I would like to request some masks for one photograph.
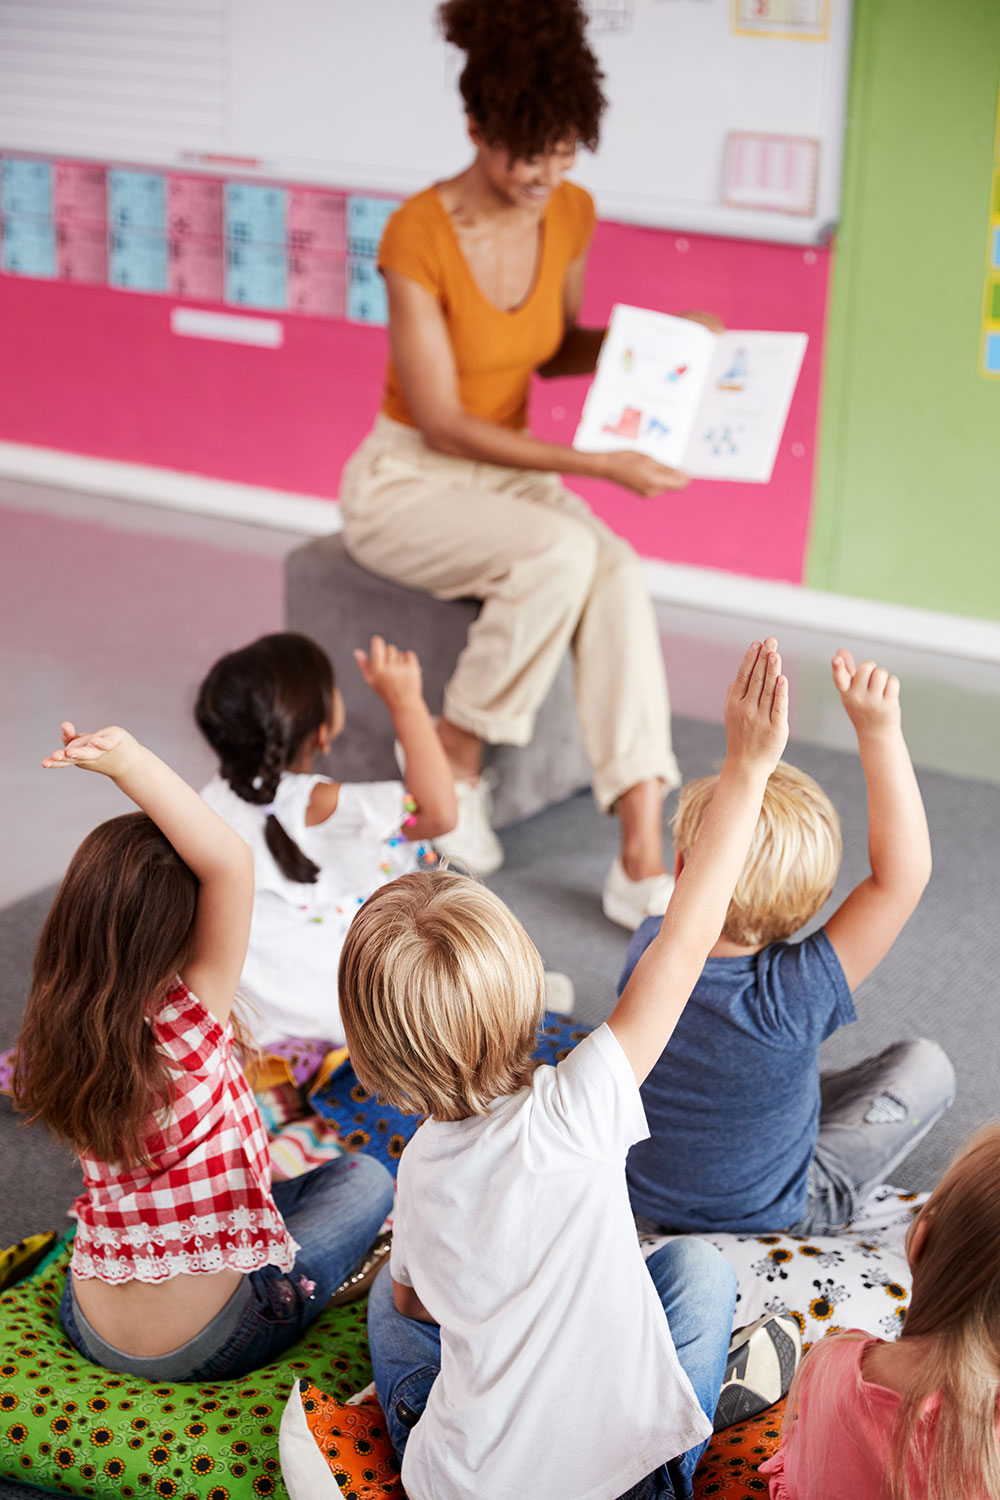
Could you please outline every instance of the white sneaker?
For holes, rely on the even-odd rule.
[[[631,881],[626,874],[620,858],[616,856],[609,868],[602,894],[602,910],[609,920],[634,931],[647,916],[662,916],[666,910],[675,884],[673,876],[665,873]]]
[[[792,1315],[785,1313],[770,1317],[766,1315],[750,1325],[735,1331],[731,1341],[713,1424],[715,1432],[749,1419],[772,1406],[787,1394],[802,1354],[800,1326]]]
[[[504,862],[503,848],[492,827],[492,789],[496,783],[496,772],[487,768],[473,781],[456,780],[457,821],[454,830],[433,840],[433,846],[440,854],[460,861],[477,876],[486,876],[498,870]],[[402,744],[396,739],[394,743],[394,754],[401,773],[405,779],[406,765]]]
[[[504,860],[503,848],[491,825],[492,803],[491,791],[496,779],[494,772],[486,768],[474,782],[456,780],[457,822],[453,831],[434,839],[434,847],[441,855],[459,860],[478,876],[487,876],[500,868]]]
[[[575,991],[572,979],[566,974],[559,971],[545,971],[545,1009],[565,1016],[572,1015],[575,1004]]]

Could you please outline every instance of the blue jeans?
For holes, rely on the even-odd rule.
[[[720,1391],[730,1339],[738,1285],[732,1267],[713,1246],[693,1236],[671,1241],[655,1252],[646,1263],[664,1310],[679,1360],[707,1417],[711,1423]],[[440,1331],[437,1325],[410,1319],[395,1309],[390,1271],[386,1265],[376,1279],[369,1299],[368,1328],[375,1385],[397,1455],[401,1461],[409,1433],[421,1416],[440,1366]],[[692,1494],[692,1477],[707,1441],[666,1463],[630,1494],[645,1500],[689,1500]],[[620,1371],[609,1370],[608,1381],[619,1379]]]
[[[384,1166],[365,1155],[344,1155],[300,1176],[273,1184],[273,1199],[300,1248],[290,1272],[268,1265],[247,1275],[219,1313],[187,1343],[159,1357],[139,1358],[123,1353],[103,1341],[84,1318],[73,1295],[72,1278],[68,1272],[60,1310],[65,1331],[77,1350],[93,1363],[115,1371],[157,1381],[204,1382],[241,1377],[279,1357],[322,1312],[328,1300],[369,1249],[393,1203],[393,1181]]]

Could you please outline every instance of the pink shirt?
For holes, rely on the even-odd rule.
[[[174,1106],[166,1119],[150,1119],[145,1145],[152,1165],[125,1168],[81,1154],[85,1190],[73,1207],[78,1223],[71,1264],[74,1277],[119,1282],[135,1279],[155,1284],[181,1273],[216,1272],[226,1267],[248,1273],[271,1263],[286,1271],[292,1268],[297,1248],[271,1196],[268,1139],[252,1091],[232,1048],[232,1034],[179,979],[150,1023],[174,1081]]]
[[[796,1419],[786,1414],[781,1449],[758,1470],[770,1478],[769,1500],[884,1500],[884,1480],[888,1474],[891,1437],[901,1399],[897,1392],[864,1379],[861,1366],[864,1350],[883,1341],[858,1330],[850,1330],[848,1337],[836,1339],[820,1358],[807,1358],[798,1388]],[[926,1404],[907,1473],[908,1500],[926,1500],[925,1446],[937,1419],[939,1396],[935,1394]],[[961,1500],[985,1500],[985,1491],[964,1492]]]

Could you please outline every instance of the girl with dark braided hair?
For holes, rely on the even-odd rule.
[[[400,782],[338,783],[311,770],[316,754],[325,754],[344,725],[344,709],[328,656],[313,640],[293,632],[269,635],[216,661],[198,691],[195,720],[219,760],[219,772],[201,793],[205,801],[246,841],[254,855],[255,883],[253,922],[239,992],[249,1003],[248,1020],[261,1047],[292,1037],[311,1037],[342,1044],[336,977],[341,945],[355,910],[377,886],[417,866],[421,843],[454,826],[455,796],[449,767],[423,698],[418,658],[374,636],[369,651],[353,653],[365,681],[387,706],[407,765],[407,789]]]
[[[467,169],[411,198],[389,219],[378,260],[388,288],[390,360],[376,426],[345,467],[340,492],[346,546],[357,561],[371,571],[443,598],[478,597],[483,606],[446,689],[439,734],[457,783],[459,826],[437,846],[485,875],[502,863],[503,851],[491,827],[489,785],[482,773],[482,743],[528,744],[536,714],[567,648],[574,654],[580,719],[598,805],[621,819],[622,844],[603,889],[605,914],[628,927],[665,910],[673,883],[663,863],[662,794],[680,780],[671,745],[665,675],[657,627],[636,554],[561,483],[561,473],[603,478],[647,497],[684,487],[688,477],[637,452],[585,453],[529,434],[526,406],[530,377],[593,372],[605,330],[579,324],[595,206],[586,191],[564,179],[579,146],[596,147],[605,100],[579,0],[448,0],[437,11],[445,38],[467,54],[460,85],[475,157]]]

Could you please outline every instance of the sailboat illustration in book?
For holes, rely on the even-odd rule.
[[[718,390],[738,392],[743,390],[747,380],[748,374],[746,351],[745,347],[739,347],[735,350],[732,360],[717,382]]]
[[[601,452],[630,447],[698,477],[765,483],[770,479],[807,343],[804,332],[729,331],[716,335],[695,321],[619,304],[614,309],[574,442],[577,449]]]

